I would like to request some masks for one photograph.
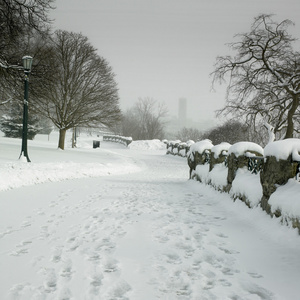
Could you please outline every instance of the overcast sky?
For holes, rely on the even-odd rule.
[[[296,24],[289,32],[295,37],[300,38],[300,0],[294,0],[84,0],[56,0],[56,9],[50,14],[54,21],[54,28],[80,32],[88,37],[93,46],[97,48],[99,55],[107,59],[114,71],[119,89],[120,103],[123,110],[130,107],[141,97],[150,97],[158,101],[163,102],[169,107],[170,114],[178,115],[178,98],[186,98],[188,106],[188,116],[196,121],[210,120],[214,118],[214,111],[224,105],[225,93],[225,86],[217,86],[217,92],[211,92],[211,74],[216,56],[229,54],[229,50],[224,44],[234,41],[233,36],[238,33],[249,31],[254,18],[260,13],[275,14],[274,20],[290,19]]]

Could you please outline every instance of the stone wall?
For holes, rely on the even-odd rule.
[[[268,202],[271,196],[276,190],[278,186],[285,185],[289,179],[294,178],[300,171],[300,162],[295,160],[291,154],[285,159],[279,159],[274,156],[269,156],[263,157],[262,152],[250,147],[249,149],[244,147],[251,146],[251,143],[241,144],[243,151],[238,154],[229,152],[227,156],[225,151],[220,151],[218,156],[210,149],[205,149],[200,153],[196,151],[192,152],[188,152],[187,157],[188,164],[190,168],[190,178],[198,178],[195,172],[197,165],[202,165],[209,164],[209,172],[211,172],[217,164],[224,164],[228,167],[227,176],[227,185],[218,190],[229,192],[234,200],[239,199],[246,203],[250,207],[247,195],[237,195],[230,193],[232,186],[232,184],[236,176],[238,169],[246,169],[260,177],[260,182],[262,189],[262,197],[259,204],[262,209],[266,211],[269,215],[277,217],[282,217],[282,222],[286,223],[299,230],[300,234],[300,216],[296,217],[282,216],[282,212],[278,210],[272,212],[270,204]]]
[[[285,185],[290,178],[294,178],[298,170],[298,163],[292,161],[292,155],[289,155],[287,160],[278,159],[274,156],[270,156],[265,158],[264,166],[260,173],[260,177],[261,183],[263,190],[263,196],[261,201],[261,205],[262,209],[266,211],[267,213],[272,214],[270,205],[268,203],[269,197],[270,199],[271,194],[275,192],[278,185]],[[277,211],[277,215],[279,214]]]
[[[211,151],[210,160],[210,164],[209,171],[211,171],[216,164],[227,163],[227,157],[228,155],[223,153],[223,151],[221,151],[221,153],[215,157],[215,152]]]

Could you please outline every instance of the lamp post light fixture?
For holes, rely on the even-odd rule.
[[[28,94],[29,78],[29,74],[31,71],[32,64],[33,58],[30,56],[24,56],[22,59],[25,76],[24,83],[24,93],[23,114],[23,120],[22,141],[22,146],[21,153],[19,159],[24,158],[26,158],[28,163],[30,160],[28,156],[27,146],[27,142],[28,122]]]

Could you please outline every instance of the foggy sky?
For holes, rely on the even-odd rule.
[[[106,59],[112,67],[115,74],[119,89],[120,103],[123,110],[130,107],[141,97],[150,97],[167,105],[171,114],[178,115],[178,98],[187,98],[187,115],[197,121],[210,120],[214,118],[214,111],[224,105],[226,85],[216,86],[216,92],[211,91],[211,74],[217,56],[230,54],[229,49],[225,44],[233,42],[235,34],[249,31],[255,17],[261,13],[275,14],[274,19],[278,21],[289,19],[296,23],[289,31],[293,36],[299,38],[300,34],[300,0],[295,0],[120,0],[56,0],[56,9],[50,15],[54,19],[53,26],[57,29],[63,29],[76,32],[80,32],[88,37],[93,46],[98,49],[98,54]]]

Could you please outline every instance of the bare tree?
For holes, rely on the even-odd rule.
[[[202,139],[203,133],[197,129],[193,128],[188,128],[184,127],[177,133],[176,138],[182,141],[186,141],[190,140],[197,141]]]
[[[165,124],[164,119],[167,113],[167,110],[164,104],[159,103],[155,100],[151,98],[139,98],[138,102],[134,106],[134,107],[127,111],[123,117],[122,126],[123,135],[127,136],[131,136],[135,140],[145,140],[157,138],[158,139],[162,139],[164,134],[164,128]]]
[[[139,130],[138,125],[138,121],[132,107],[131,109],[129,109],[123,114],[121,123],[119,124],[120,128],[118,131],[120,134],[121,135],[129,137],[131,137],[136,140]]]
[[[295,39],[288,34],[287,29],[293,23],[289,20],[285,20],[279,23],[273,21],[270,15],[260,15],[255,19],[250,32],[236,35],[239,41],[229,44],[233,51],[237,53],[235,57],[227,56],[218,57],[216,62],[213,83],[218,82],[223,82],[228,76],[230,80],[227,90],[226,102],[226,106],[218,112],[220,114],[240,116],[244,116],[247,121],[254,123],[262,118],[274,128],[274,133],[280,132],[284,131],[284,138],[290,138],[299,128],[300,66],[300,53],[293,50],[292,46]]]
[[[0,88],[0,108],[4,111],[8,111],[10,105],[18,105],[17,101],[22,101],[23,82],[24,76],[21,58],[26,54],[33,56],[35,59],[40,50],[36,43],[38,38],[43,41],[48,40],[49,36],[48,32],[50,21],[48,17],[49,10],[53,8],[53,0],[1,0],[0,3]],[[34,74],[34,78],[41,71],[34,58]],[[42,76],[38,82],[42,82],[45,76]],[[47,55],[42,59],[46,60]]]
[[[34,103],[35,110],[51,120],[58,129],[60,133],[58,147],[64,149],[65,134],[68,129],[80,126],[85,127],[96,127],[100,125],[111,126],[121,118],[121,112],[119,108],[119,102],[117,85],[114,79],[114,73],[106,60],[98,55],[95,48],[89,43],[87,37],[80,34],[64,31],[56,31],[54,38],[54,54],[50,59],[56,67],[55,76],[49,83],[42,88],[40,95],[39,100]]]
[[[50,21],[48,15],[49,10],[53,8],[53,0],[0,0],[0,33],[1,31],[0,40],[0,69],[9,67],[9,65],[18,63],[19,59],[16,61],[11,49],[15,44],[23,35],[27,35],[29,32],[36,31],[40,32],[47,31],[48,26]]]

